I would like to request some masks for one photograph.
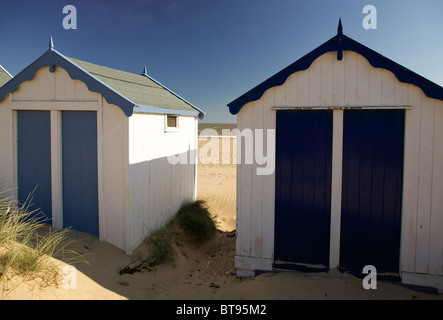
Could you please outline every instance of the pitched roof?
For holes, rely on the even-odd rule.
[[[12,75],[4,68],[0,65],[0,87],[10,80],[11,78],[12,80]]]
[[[52,73],[55,67],[59,66],[66,70],[72,79],[78,79],[85,83],[89,90],[102,94],[108,103],[118,105],[129,118],[134,112],[142,112],[172,114],[197,116],[203,120],[205,113],[145,73],[140,75],[114,69],[71,58],[66,57],[54,49],[51,40],[49,50],[21,72],[4,86],[0,88],[0,102],[9,93],[17,90],[19,85],[24,81],[31,80],[39,69],[45,66],[49,66]]]
[[[326,53],[337,51],[337,59],[342,60],[343,56],[342,51],[353,51],[365,57],[373,67],[386,69],[394,73],[398,80],[402,82],[413,84],[421,88],[428,97],[436,99],[443,100],[443,87],[440,86],[385,57],[371,49],[344,35],[342,29],[341,21],[340,19],[337,35],[332,38],[298,60],[255,87],[238,98],[228,104],[229,109],[231,114],[236,115],[246,103],[260,99],[266,90],[273,87],[282,85],[290,75],[296,72],[308,69],[314,60]]]

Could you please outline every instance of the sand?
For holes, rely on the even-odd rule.
[[[72,231],[70,236],[77,240],[74,250],[83,255],[87,263],[83,262],[76,265],[76,271],[62,276],[76,275],[76,288],[64,288],[62,278],[57,285],[51,284],[43,287],[38,280],[27,280],[16,276],[7,283],[1,283],[0,298],[7,300],[128,300],[248,300],[325,300],[362,299],[366,300],[393,299],[405,300],[436,299],[443,300],[443,295],[428,294],[406,288],[397,283],[378,280],[376,290],[365,290],[362,285],[362,279],[334,270],[324,273],[305,273],[297,271],[271,272],[258,275],[254,278],[236,278],[234,265],[235,245],[235,201],[235,183],[236,171],[234,165],[198,164],[198,197],[206,201],[211,211],[217,218],[219,231],[214,239],[207,243],[199,246],[185,241],[178,243],[177,249],[178,253],[174,263],[145,268],[140,272],[120,275],[118,271],[127,266],[137,267],[138,262],[134,261],[121,250],[110,244],[101,242],[94,236],[79,232]],[[62,272],[67,265],[61,260],[55,260]]]

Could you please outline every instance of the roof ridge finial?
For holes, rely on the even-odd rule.
[[[337,32],[337,60],[341,61],[343,58],[343,36],[344,38],[343,31],[342,22],[340,16]]]
[[[49,49],[54,49],[54,45],[52,36],[50,36]]]
[[[337,32],[337,34],[338,34],[342,35],[343,33],[343,28],[341,18],[340,16],[339,21]]]
[[[147,68],[145,64],[142,74],[142,75],[147,76],[148,76],[147,72]]]

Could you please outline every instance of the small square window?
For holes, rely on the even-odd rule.
[[[178,131],[179,125],[179,117],[176,115],[165,115],[165,131],[167,132],[171,132]]]
[[[177,128],[178,126],[177,116],[173,116],[169,115],[167,117],[167,127],[170,128]]]

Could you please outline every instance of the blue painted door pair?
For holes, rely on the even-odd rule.
[[[98,235],[98,197],[97,162],[97,121],[95,112],[62,111],[62,182],[63,190],[63,225],[72,229]],[[22,203],[32,191],[33,198],[31,210],[41,211],[47,219],[52,219],[51,164],[51,146],[50,111],[17,111],[17,124],[18,128],[17,139],[18,162],[17,166],[18,174],[18,198]]]
[[[340,257],[340,268],[360,273],[365,265],[374,265],[378,272],[399,272],[400,231],[403,169],[404,124],[404,110],[344,110],[343,142],[342,205],[341,222]],[[274,259],[289,262],[329,266],[332,141],[332,111],[302,110],[304,111],[277,111],[275,230]]]

